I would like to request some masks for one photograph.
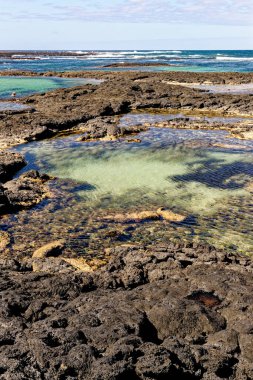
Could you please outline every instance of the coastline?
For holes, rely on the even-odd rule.
[[[63,73],[57,75],[67,77],[76,77],[100,79],[105,81],[98,86],[86,85],[75,88],[55,90],[49,93],[34,95],[24,98],[20,98],[19,102],[31,107],[31,109],[9,115],[8,111],[1,113],[0,127],[0,147],[5,147],[33,140],[50,137],[64,130],[78,129],[78,125],[86,122],[97,117],[120,115],[135,110],[152,109],[176,109],[191,110],[195,112],[213,112],[223,116],[234,115],[251,118],[253,114],[252,107],[253,100],[251,94],[228,94],[212,93],[195,88],[183,87],[182,82],[191,80],[191,83],[235,84],[244,83],[252,83],[253,74],[214,74],[170,73],[118,73],[84,72],[86,73]],[[250,127],[245,123],[240,126],[227,125],[227,130],[235,134],[243,135],[249,131]],[[171,78],[177,79],[180,85],[167,83]],[[42,75],[52,76],[56,73],[47,73]],[[25,123],[25,130],[19,127]]]
[[[3,325],[1,332],[0,376],[4,379],[26,378],[43,379],[135,380],[167,378],[178,379],[253,379],[252,332],[252,278],[253,264],[251,258],[240,254],[235,255],[207,244],[185,242],[185,237],[178,243],[146,245],[117,242],[117,246],[94,251],[94,257],[88,260],[76,253],[67,251],[64,240],[49,241],[31,254],[24,250],[21,255],[11,256],[9,250],[13,242],[7,231],[3,230],[0,234],[1,295],[4,301],[1,305]],[[10,153],[8,149],[16,145],[56,137],[62,134],[82,134],[82,142],[109,139],[131,139],[132,134],[138,141],[138,134],[150,128],[205,129],[225,130],[235,137],[253,139],[253,96],[249,94],[227,94],[213,93],[183,85],[189,83],[193,84],[238,85],[253,82],[253,73],[199,73],[95,72],[54,72],[40,73],[17,71],[13,75],[104,79],[99,86],[87,85],[28,96],[14,101],[31,107],[27,110],[0,112],[0,213],[14,215],[23,209],[24,219],[26,210],[52,196],[47,185],[52,178],[32,171],[19,176],[19,170],[27,165],[21,155]],[[148,123],[117,127],[120,116],[133,112],[147,112],[151,109],[155,113],[183,113],[182,117],[160,124]],[[207,115],[222,119],[237,116],[240,122],[207,121]],[[11,73],[0,72],[0,77]],[[187,114],[195,115],[193,121]],[[79,222],[76,215],[72,222]]]

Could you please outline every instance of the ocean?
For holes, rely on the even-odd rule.
[[[139,70],[141,65],[150,64],[153,66],[142,66],[141,70],[150,71],[181,71],[204,72],[253,72],[253,50],[207,50],[203,51],[193,50],[189,51],[183,50],[159,50],[111,51],[81,51],[54,51],[42,52],[38,51],[12,52],[5,55],[2,50],[0,57],[0,71],[9,70],[28,70],[36,72],[55,71],[68,71],[91,70],[116,71]],[[113,64],[121,64],[125,63],[138,66],[111,68],[105,66]]]

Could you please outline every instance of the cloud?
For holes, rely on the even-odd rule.
[[[42,2],[38,0],[13,0],[8,2],[5,0],[0,0],[0,5],[2,10],[0,16],[1,21],[7,19],[7,13],[10,22],[10,16],[13,20],[22,18],[24,19],[67,20],[78,20],[86,22],[98,21],[101,22],[117,22],[124,23],[128,22],[139,23],[184,23],[235,25],[251,25],[253,20],[253,0],[247,0],[186,0],[92,0],[74,0],[70,2],[66,0],[54,0]]]

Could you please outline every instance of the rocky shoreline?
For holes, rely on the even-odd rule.
[[[209,93],[207,91],[169,84],[164,80],[169,78],[171,73],[167,74],[119,73],[104,74],[100,73],[93,73],[94,78],[105,79],[99,86],[90,85],[82,86],[72,89],[61,89],[43,94],[34,95],[21,99],[22,103],[32,108],[19,112],[2,111],[0,115],[0,149],[16,144],[51,137],[64,130],[78,131],[79,127],[90,120],[105,116],[110,117],[127,113],[136,110],[143,110],[152,108],[158,110],[191,110],[195,112],[212,112],[218,115],[232,115],[253,117],[252,109],[253,97],[249,94],[238,95]],[[239,127],[227,124],[227,130],[242,134],[251,128],[246,123]],[[249,82],[253,76],[245,74],[235,75],[236,81],[242,76]],[[220,74],[220,83],[225,81],[230,75]],[[216,81],[218,74],[207,76]],[[182,81],[185,76],[180,73],[178,80]],[[198,81],[200,82],[203,74],[201,74]]]
[[[33,255],[10,256],[8,248],[13,242],[6,231],[0,231],[0,292],[1,296],[0,319],[0,379],[7,380],[30,379],[38,380],[65,379],[114,380],[169,379],[244,380],[253,379],[253,327],[252,318],[253,264],[251,258],[240,255],[233,255],[210,246],[193,243],[168,244],[140,245],[121,244],[94,254],[103,256],[105,260],[86,261],[84,257],[65,255],[64,241],[51,242],[35,251]],[[24,169],[26,164],[23,157],[6,149],[17,144],[51,137],[64,133],[82,133],[82,141],[101,139],[138,138],[138,133],[149,128],[150,124],[119,126],[120,115],[135,111],[157,110],[194,111],[199,118],[195,120],[186,116],[166,122],[155,127],[210,129],[224,129],[241,138],[252,136],[253,96],[249,94],[239,95],[215,94],[165,82],[173,79],[179,82],[248,83],[253,82],[253,74],[227,73],[202,74],[190,73],[111,73],[93,72],[56,74],[64,76],[86,76],[105,80],[99,86],[87,85],[71,89],[63,89],[24,98],[19,101],[32,107],[19,113],[3,111],[0,115],[0,214],[11,213],[34,206],[49,195],[46,183],[49,177],[30,170],[16,178],[19,170]],[[169,218],[174,221],[183,220],[184,216],[160,209],[150,214],[128,214],[127,220],[147,218]],[[243,123],[210,123],[201,114],[247,117]],[[120,220],[121,215],[113,215]]]

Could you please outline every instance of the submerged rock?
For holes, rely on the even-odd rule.
[[[103,219],[106,220],[111,220],[117,222],[129,222],[133,221],[137,222],[162,219],[167,220],[173,222],[181,222],[185,220],[186,216],[181,215],[164,208],[160,208],[156,211],[142,211],[131,213],[121,214],[109,215],[104,217]]]
[[[186,218],[186,216],[172,212],[172,211],[165,208],[159,208],[156,213],[164,219],[173,222],[183,222]]]

